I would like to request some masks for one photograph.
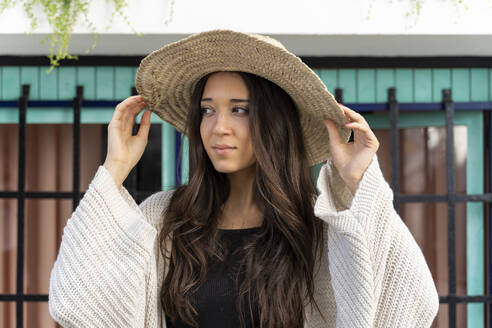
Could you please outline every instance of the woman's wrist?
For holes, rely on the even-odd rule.
[[[114,181],[118,189],[119,189],[126,178],[126,177],[129,174],[125,172],[128,170],[122,166],[119,164],[106,161],[105,161],[103,165],[113,178]]]

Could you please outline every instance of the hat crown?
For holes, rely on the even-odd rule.
[[[268,36],[259,34],[252,33],[248,35],[250,35],[264,42],[266,42],[277,47],[282,49],[287,50],[283,44],[279,41],[275,39]]]

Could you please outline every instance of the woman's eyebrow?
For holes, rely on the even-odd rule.
[[[231,97],[230,102],[238,103],[236,102],[248,102],[249,104],[249,100],[247,99],[240,99],[236,98],[232,98]],[[212,98],[202,98],[201,101],[212,101]]]

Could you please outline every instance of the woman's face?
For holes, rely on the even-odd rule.
[[[200,105],[202,113],[202,118],[200,126],[200,133],[204,147],[216,170],[223,173],[233,173],[252,166],[256,161],[252,145],[249,127],[249,111],[248,107],[249,93],[246,85],[239,74],[232,72],[216,72],[209,76],[204,89]]]

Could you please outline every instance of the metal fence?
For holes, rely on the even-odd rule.
[[[29,85],[22,85],[22,93],[17,101],[0,101],[0,110],[10,110],[18,107],[18,157],[18,191],[0,191],[0,198],[16,198],[18,206],[16,288],[16,294],[0,294],[0,302],[16,302],[16,327],[23,327],[23,302],[48,302],[48,295],[24,293],[24,230],[25,226],[24,211],[24,200],[29,199],[72,199],[74,211],[84,193],[80,191],[80,121],[82,107],[116,107],[117,101],[92,101],[83,99],[83,86],[77,86],[75,99],[64,101],[29,101]],[[455,110],[482,110],[485,117],[486,126],[491,127],[490,111],[492,107],[492,102],[453,102],[450,89],[443,89],[441,103],[397,103],[395,88],[389,88],[387,103],[344,104],[360,113],[385,112],[390,116],[392,167],[393,172],[398,172],[400,167],[399,158],[399,113],[405,111],[445,111],[446,122],[447,193],[443,195],[408,195],[400,194],[399,174],[393,174],[391,184],[394,194],[394,207],[398,213],[401,202],[447,202],[448,224],[447,231],[448,247],[449,295],[440,295],[440,303],[449,303],[449,327],[456,328],[456,304],[461,303],[481,303],[485,306],[491,303],[492,297],[489,286],[487,295],[478,295],[460,296],[456,294],[455,203],[460,202],[484,202],[486,205],[492,201],[492,193],[476,194],[456,194],[455,187],[454,138],[453,130]],[[28,107],[73,107],[73,192],[37,192],[25,190],[26,162],[26,112]],[[492,142],[492,134],[487,127],[486,132],[487,173],[486,190],[489,191],[492,184],[491,170],[492,156],[490,149]],[[130,175],[125,184],[136,198],[141,200],[148,196],[148,193],[142,193],[136,188],[135,175]],[[335,89],[335,95],[338,102],[343,103],[343,89]],[[491,263],[488,264],[488,285],[492,285]],[[181,134],[176,132],[176,148],[180,145]],[[178,176],[181,176],[181,162],[177,168]],[[491,225],[486,233],[489,238],[492,234]],[[485,219],[490,222],[490,213]],[[134,87],[131,94],[136,94]],[[489,253],[492,251],[489,244]],[[491,306],[487,306],[489,312]]]

